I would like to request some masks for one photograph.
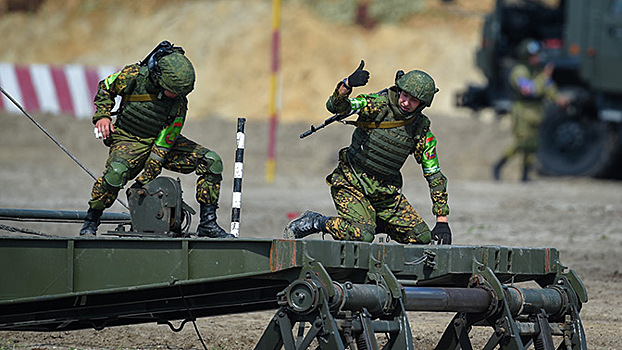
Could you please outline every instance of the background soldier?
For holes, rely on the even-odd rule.
[[[327,108],[330,112],[346,115],[352,112],[358,114],[358,120],[349,123],[356,125],[350,146],[339,151],[339,163],[336,169],[326,178],[338,215],[330,217],[308,210],[300,217],[289,223],[285,229],[285,236],[291,238],[301,238],[313,233],[322,232],[329,233],[334,239],[373,242],[375,233],[384,232],[399,243],[427,244],[433,238],[442,244],[451,244],[451,231],[447,221],[449,210],[447,203],[447,180],[441,171],[436,152],[436,140],[430,129],[430,120],[420,112],[430,106],[437,89],[434,81],[426,72],[415,70],[405,73],[398,71],[395,81],[395,85],[376,94],[364,94],[349,99],[352,88],[367,85],[369,75],[362,60],[356,71],[339,83],[327,102]],[[401,168],[411,153],[422,167],[424,177],[428,181],[437,223],[432,231],[403,195]]]
[[[165,40],[138,64],[131,64],[101,81],[94,100],[96,111],[93,117],[96,135],[102,137],[109,148],[109,154],[102,177],[98,178],[93,187],[87,215],[79,235],[95,235],[104,209],[111,206],[122,188],[142,171],[132,187],[141,187],[157,177],[163,168],[180,173],[196,172],[198,179],[196,183],[196,198],[200,205],[200,219],[197,235],[214,238],[232,237],[216,223],[216,211],[222,178],[223,164],[218,154],[180,135],[187,113],[187,96],[194,88],[195,72],[192,64],[181,47],[175,47]],[[115,104],[114,100],[117,95],[123,96],[114,126],[111,119],[111,110]]]
[[[522,42],[518,47],[518,56],[521,61],[512,68],[509,75],[510,86],[515,93],[515,99],[511,111],[512,130],[515,138],[514,143],[507,148],[503,156],[493,167],[493,178],[500,181],[502,168],[508,160],[517,154],[521,152],[523,165],[521,179],[524,183],[529,180],[529,173],[535,161],[535,155],[538,145],[538,130],[544,114],[544,100],[548,98],[552,100],[556,99],[557,89],[551,77],[554,67],[551,63],[541,68],[539,55],[541,50],[540,43],[532,38]],[[564,104],[562,99],[559,104]]]

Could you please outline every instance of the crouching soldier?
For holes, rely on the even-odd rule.
[[[188,101],[186,96],[193,90],[195,81],[195,69],[183,50],[165,40],[141,62],[129,65],[99,82],[98,91],[94,99],[96,110],[93,119],[96,134],[103,138],[110,151],[103,174],[93,185],[89,207],[80,235],[96,235],[103,211],[112,205],[121,189],[131,180],[137,178],[131,187],[141,187],[154,179],[165,169],[185,174],[195,172],[198,176],[196,184],[196,198],[200,205],[200,221],[197,232],[198,236],[215,238],[234,237],[217,225],[217,211],[223,167],[222,161],[217,153],[181,135],[181,131],[186,118]],[[111,111],[114,106],[116,96],[122,96],[121,104],[114,125],[111,118]]]
[[[357,95],[354,99],[349,97],[354,87],[365,86],[370,76],[361,63],[356,71],[339,83],[327,102],[327,109],[332,113],[344,115],[356,112],[358,119],[354,122],[348,122],[355,125],[350,146],[339,151],[339,163],[335,170],[326,178],[338,215],[330,217],[309,210],[285,227],[285,238],[301,238],[313,233],[323,232],[331,235],[334,239],[372,242],[376,233],[386,233],[397,242],[411,244],[429,244],[433,238],[440,244],[451,244],[451,232],[447,219],[449,208],[447,202],[447,179],[441,171],[436,150],[437,141],[430,129],[430,120],[422,113],[423,109],[430,106],[437,89],[431,76],[419,69],[405,73],[398,71],[394,85],[378,93]],[[432,231],[402,193],[402,181],[401,168],[411,154],[421,166],[423,174],[429,185],[433,213],[436,217],[436,223]]]

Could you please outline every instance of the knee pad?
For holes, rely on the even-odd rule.
[[[206,174],[213,174],[218,175],[222,174],[224,166],[222,160],[219,155],[215,152],[210,150],[199,160],[199,165],[197,170],[197,174],[201,175]]]
[[[128,178],[129,170],[129,165],[126,160],[120,159],[114,159],[109,165],[103,177],[103,185],[110,189],[117,190],[121,189],[126,183]]]

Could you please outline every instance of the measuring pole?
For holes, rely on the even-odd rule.
[[[272,42],[271,65],[270,90],[270,115],[269,126],[268,149],[265,178],[267,183],[273,183],[276,171],[276,131],[278,118],[280,107],[280,93],[279,89],[280,67],[279,50],[280,52],[280,18],[281,0],[272,0]]]
[[[235,237],[239,237],[242,187],[243,169],[243,161],[245,142],[244,128],[246,120],[245,118],[237,118],[237,127],[236,142],[237,146],[235,156],[232,203],[231,228],[231,232]]]

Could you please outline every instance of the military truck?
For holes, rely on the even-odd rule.
[[[483,86],[471,85],[457,94],[456,105],[478,111],[490,107],[499,115],[506,113],[511,106],[513,97],[507,79],[510,68],[516,63],[517,57],[516,47],[526,38],[538,40],[542,43],[542,64],[553,63],[555,68],[552,78],[558,86],[560,93],[567,97],[569,104],[564,108],[548,105],[540,129],[540,143],[538,154],[540,172],[546,175],[589,176],[615,178],[622,178],[622,0],[560,0],[556,1],[518,0],[497,0],[493,11],[485,17],[482,33],[482,42],[476,53],[476,63],[488,82]]]

